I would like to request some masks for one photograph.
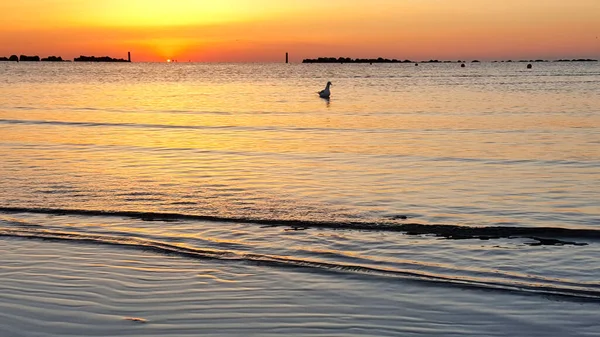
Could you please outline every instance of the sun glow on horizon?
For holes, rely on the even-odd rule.
[[[80,22],[102,26],[133,27],[140,27],[183,26],[193,24],[200,24],[205,25],[218,23],[239,21],[256,15],[256,10],[252,11],[251,7],[238,4],[234,7],[226,1],[210,1],[180,0],[175,2],[137,0],[129,0],[124,2],[120,0],[105,0],[101,2],[86,2],[86,6],[90,9],[91,15],[81,18]]]
[[[176,55],[184,60],[209,61],[280,61],[285,52],[289,52],[292,62],[323,56],[348,57],[378,57],[408,59],[454,59],[539,58],[600,57],[600,21],[596,18],[600,10],[600,0],[534,0],[524,3],[520,0],[491,1],[463,0],[444,2],[437,0],[306,0],[288,3],[272,0],[232,0],[212,1],[180,0],[176,2],[149,0],[105,0],[101,1],[81,0],[21,0],[0,2],[0,57],[14,54],[59,55],[66,59],[85,54],[120,56],[130,50],[136,61],[163,61]],[[40,14],[32,17],[32,10]]]

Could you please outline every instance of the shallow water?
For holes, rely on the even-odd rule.
[[[219,336],[522,336],[597,336],[597,304],[551,301],[542,297],[474,291],[465,291],[413,282],[391,282],[385,278],[347,273],[317,273],[309,269],[283,269],[236,262],[186,259],[136,250],[108,250],[104,247],[18,240],[0,240],[1,257],[0,332],[7,336]]]
[[[113,251],[131,247],[193,260],[217,259],[217,263],[260,263],[285,275],[299,268],[315,275],[328,275],[341,285],[360,274],[362,288],[382,277],[393,284],[419,281],[435,287],[455,287],[476,292],[482,289],[514,296],[542,294],[563,301],[600,301],[600,130],[600,65],[596,63],[536,63],[530,71],[521,63],[480,63],[461,68],[456,64],[382,65],[190,64],[6,64],[0,64],[0,234],[7,240],[30,238],[58,241],[69,246],[91,243]],[[331,101],[319,99],[315,93],[329,80],[333,82]],[[488,304],[482,301],[479,310],[486,310]]]

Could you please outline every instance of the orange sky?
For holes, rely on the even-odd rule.
[[[381,57],[416,60],[433,59],[477,59],[481,60],[535,58],[600,58],[600,0],[328,0],[178,0],[164,1],[142,0],[20,0],[0,2],[0,56],[19,54],[46,56],[55,55],[68,59],[81,55],[125,57],[130,50],[135,61],[164,61],[169,58],[181,61],[255,61],[270,62],[283,60],[285,52],[290,52],[292,62],[320,56]]]

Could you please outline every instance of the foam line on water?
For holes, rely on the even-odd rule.
[[[446,224],[438,225],[431,225],[415,223],[400,223],[407,218],[399,215],[396,219],[384,219],[380,222],[342,221],[313,221],[289,219],[275,219],[236,217],[222,217],[209,215],[151,212],[72,209],[36,208],[18,207],[0,207],[0,212],[12,214],[17,213],[28,213],[60,215],[101,216],[135,218],[147,221],[183,221],[187,220],[200,221],[242,223],[272,226],[284,226],[299,229],[317,228],[347,230],[358,230],[400,232],[410,235],[434,235],[451,239],[481,239],[486,240],[500,238],[512,238],[516,237],[531,238],[545,244],[559,245],[564,244],[584,245],[586,243],[563,241],[559,239],[575,239],[596,240],[600,239],[600,230],[575,228],[551,227],[486,226],[482,227],[453,225]]]

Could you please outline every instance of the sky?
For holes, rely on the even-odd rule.
[[[130,50],[134,61],[164,62],[168,59],[184,62],[282,62],[289,51],[291,62],[300,62],[305,58],[330,57],[375,58],[379,57],[418,60],[482,60],[584,58],[600,58],[600,0],[310,0],[172,0],[168,1],[136,0],[19,0],[0,2],[0,56],[20,55],[59,56],[69,60],[80,55],[106,56],[125,58]]]

